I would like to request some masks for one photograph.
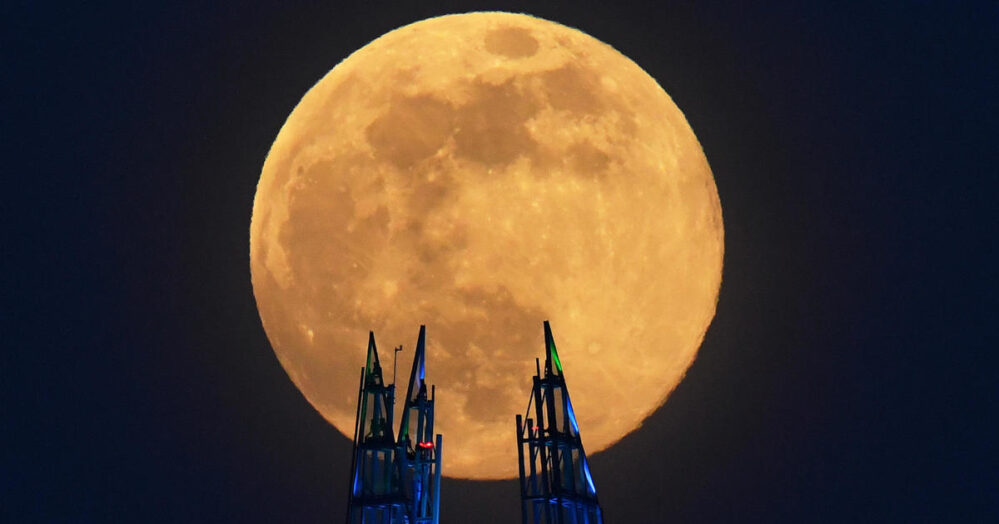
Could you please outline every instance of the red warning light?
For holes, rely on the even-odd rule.
[[[431,449],[435,448],[433,442],[425,441],[427,442],[419,442],[417,446],[423,449]]]

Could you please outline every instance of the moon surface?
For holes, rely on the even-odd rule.
[[[517,476],[514,415],[526,409],[536,357],[544,357],[543,320],[550,319],[587,452],[593,454],[622,439],[663,403],[691,365],[714,313],[721,281],[723,246],[721,209],[714,180],[701,146],[681,112],[654,79],[617,50],[575,29],[522,14],[474,13],[427,19],[387,33],[350,55],[307,92],[281,129],[265,161],[255,197],[250,232],[250,262],[253,288],[264,328],[282,366],[310,403],[348,438],[352,438],[360,370],[364,363],[368,330],[374,331],[386,375],[391,373],[392,348],[402,343],[397,380],[404,388],[420,324],[427,324],[427,380],[437,386],[436,425],[443,436],[443,474],[462,479],[503,479]]]

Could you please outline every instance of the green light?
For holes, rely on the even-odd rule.
[[[562,372],[562,368],[553,339],[549,343],[549,352],[557,368],[560,373]]]
[[[549,322],[545,319],[544,324],[545,341],[550,360],[554,360],[556,367],[560,375],[562,372],[562,367],[558,356]]]

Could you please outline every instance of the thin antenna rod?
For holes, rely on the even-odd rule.
[[[396,380],[397,357],[397,354],[403,350],[403,346],[400,345],[394,349],[393,375],[393,385],[395,384]]]

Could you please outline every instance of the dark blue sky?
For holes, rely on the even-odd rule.
[[[969,522],[994,520],[999,511],[997,450],[996,228],[999,7],[996,3],[908,2],[831,6],[653,2],[628,6],[596,2],[474,6],[526,12],[581,29],[621,50],[657,79],[688,117],[712,165],[723,207],[726,232],[725,272],[717,315],[694,367],[666,405],[631,436],[590,461],[608,522]],[[6,348],[0,361],[0,521],[315,522],[339,519],[345,508],[350,446],[303,399],[273,356],[256,313],[248,271],[248,228],[253,195],[264,157],[286,116],[309,87],[350,52],[395,27],[433,15],[472,10],[468,5],[402,5],[262,2],[225,6],[176,2],[89,6],[13,2],[3,8],[4,178],[14,191],[5,197],[1,325]],[[445,483],[442,522],[514,522],[519,511],[516,483]]]

